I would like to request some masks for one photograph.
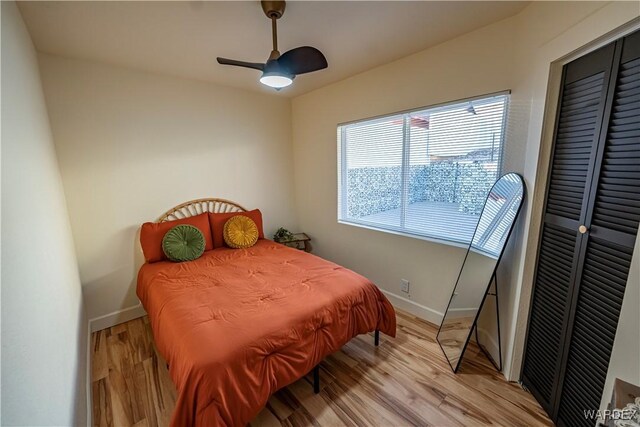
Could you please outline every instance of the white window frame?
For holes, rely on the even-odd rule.
[[[416,232],[417,231],[404,228],[406,203],[408,196],[408,174],[402,173],[401,196],[400,209],[401,227],[388,224],[382,224],[359,219],[355,220],[347,217],[347,192],[342,189],[347,187],[347,171],[345,135],[348,126],[387,120],[393,117],[401,117],[403,121],[403,136],[402,171],[404,171],[408,164],[410,148],[410,142],[407,143],[408,120],[404,120],[413,113],[420,112],[424,110],[433,109],[500,96],[506,96],[505,111],[502,122],[502,126],[499,157],[497,161],[497,180],[503,173],[504,153],[508,118],[510,107],[510,90],[502,91],[425,106],[388,114],[370,117],[337,124],[337,142],[338,148],[337,153],[338,175],[337,223],[393,234],[464,248],[468,247],[470,241],[463,241],[452,239],[445,239]]]

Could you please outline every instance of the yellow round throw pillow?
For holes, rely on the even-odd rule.
[[[257,242],[259,234],[257,226],[253,220],[243,215],[237,215],[232,217],[224,224],[223,235],[225,243],[230,247],[235,248],[248,248],[252,246]]]

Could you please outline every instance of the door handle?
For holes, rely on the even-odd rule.
[[[585,234],[588,230],[588,229],[585,225],[581,225],[578,227],[578,231],[582,234]]]

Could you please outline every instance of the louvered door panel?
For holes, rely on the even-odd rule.
[[[565,85],[558,121],[555,146],[555,154],[552,169],[547,201],[547,212],[576,220],[580,219],[587,176],[593,143],[598,127],[599,116],[602,102],[605,72],[598,73]]]
[[[614,98],[611,117],[597,193],[593,216],[593,225],[629,234],[635,235],[640,219],[640,58],[621,64]]]
[[[595,409],[599,408],[618,322],[632,255],[632,248],[622,246],[591,238],[588,244],[582,277],[579,290],[571,339],[569,345],[567,362],[558,416],[559,425],[593,427],[595,420],[585,418],[584,409]]]
[[[526,382],[538,395],[538,399],[547,406],[548,412],[550,407],[554,390],[554,383],[559,367],[559,360],[564,319],[564,310],[567,305],[576,240],[576,233],[572,233],[562,228],[551,225],[546,225],[542,235],[535,289],[536,295],[532,303],[526,357],[523,374]]]

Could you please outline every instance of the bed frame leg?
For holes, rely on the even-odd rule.
[[[314,393],[317,394],[320,392],[320,371],[319,364],[313,368],[313,385]]]
[[[379,346],[380,336],[380,331],[377,329],[376,328],[374,335],[374,343],[376,347]]]

